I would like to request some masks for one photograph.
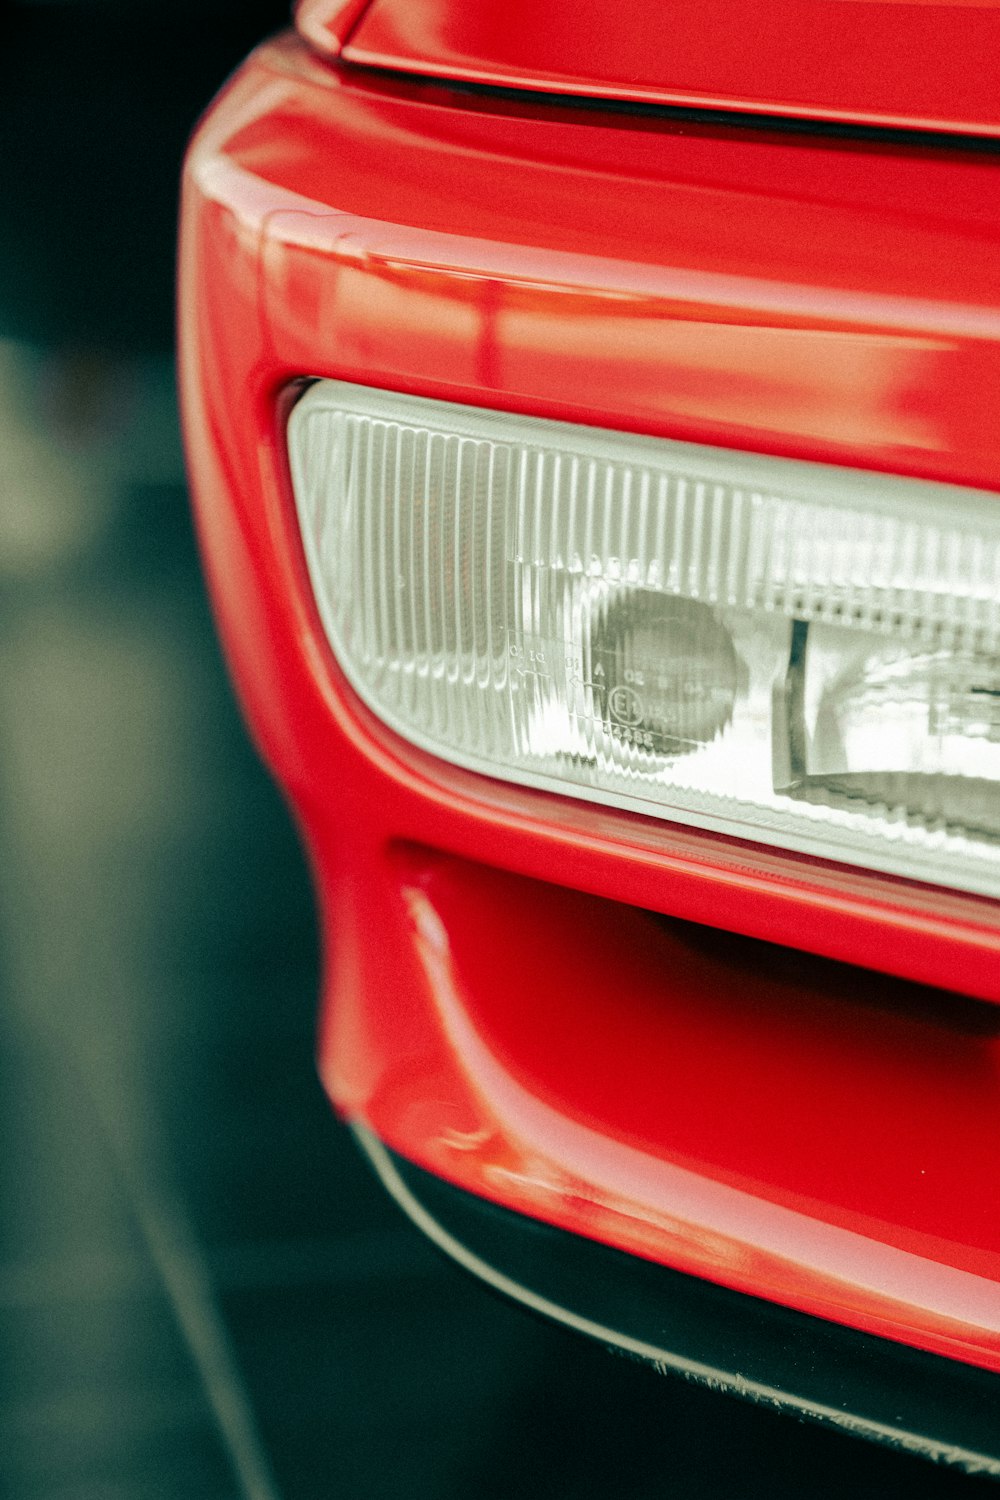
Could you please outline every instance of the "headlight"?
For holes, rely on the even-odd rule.
[[[313,587],[333,649],[350,681],[371,709],[402,736],[446,759],[490,775],[796,850],[1000,896],[1000,496],[539,420],[325,381],[314,384],[291,414],[289,441],[294,488]]]

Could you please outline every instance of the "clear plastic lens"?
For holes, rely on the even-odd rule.
[[[396,731],[447,759],[498,776],[790,848],[1000,895],[1000,497],[477,410],[322,381],[295,407],[288,431],[294,486],[313,586],[334,650],[358,693]]]
[[[789,778],[782,790],[817,801],[895,811],[928,826],[939,825],[1000,838],[1000,657],[953,651],[922,652],[838,628],[796,625],[788,679]]]

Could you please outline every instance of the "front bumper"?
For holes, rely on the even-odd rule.
[[[1000,1371],[1000,1207],[993,1152],[1000,1109],[1000,935],[995,904],[498,784],[434,761],[380,727],[351,692],[329,651],[310,592],[288,483],[283,424],[304,378],[320,376],[681,439],[998,488],[1000,428],[984,418],[984,394],[1000,385],[1000,202],[993,156],[934,145],[748,129],[489,96],[328,67],[288,38],[257,52],[204,120],[187,159],[181,266],[182,395],[199,529],[223,635],[252,727],[298,815],[314,861],[329,952],[321,1038],[321,1071],[338,1108],[418,1166],[507,1208],[715,1284],[988,1371]],[[977,1446],[926,1431],[921,1439],[983,1457]]]
[[[363,1126],[355,1127],[356,1139],[385,1187],[413,1223],[445,1253],[497,1291],[545,1317],[688,1380],[975,1473],[997,1474],[996,1378],[977,1369],[853,1331],[671,1271],[542,1224],[455,1189],[390,1152]]]

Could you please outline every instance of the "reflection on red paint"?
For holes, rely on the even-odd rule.
[[[513,99],[494,101],[326,65],[287,37],[258,51],[207,114],[188,157],[181,257],[181,392],[200,536],[229,659],[256,736],[295,808],[313,855],[331,957],[322,1017],[322,1069],[335,1102],[423,1165],[514,1207],[668,1264],[958,1358],[998,1367],[998,1198],[988,1192],[997,1122],[996,1014],[961,996],[1000,1001],[997,904],[492,781],[441,763],[394,738],[354,697],[331,655],[310,593],[288,482],[283,424],[304,378],[318,376],[726,447],[1000,489],[1000,427],[988,419],[989,393],[1000,387],[1000,204],[994,160],[981,153],[685,124]],[[722,928],[786,948],[787,974],[727,950]],[[844,993],[792,949],[860,965]],[[961,994],[886,990],[872,969]]]
[[[774,0],[764,9],[754,0],[675,0],[666,13],[660,0],[631,0],[626,11],[608,0],[474,0],[373,0],[344,24],[344,0],[303,0],[297,17],[301,31],[320,50],[363,65],[493,85],[704,108],[991,135],[1000,134],[1000,116],[994,71],[980,62],[1000,51],[1000,22],[996,0],[790,0]]]
[[[913,1342],[981,1364],[1000,1368],[1000,1200],[981,1191],[991,1176],[1000,1112],[1000,1012],[925,991],[783,953],[425,851],[399,848],[389,864],[393,891],[380,911],[380,933],[391,948],[413,952],[421,978],[398,998],[408,1041],[396,1041],[397,1013],[385,1013],[369,1040],[380,1066],[364,1097],[345,1100],[399,1151],[464,1187],[583,1234],[734,1286]],[[340,1004],[369,1010],[370,974]],[[327,1055],[328,1078],[336,1092],[341,1071],[336,1051]]]

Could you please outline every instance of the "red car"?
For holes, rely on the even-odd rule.
[[[296,30],[257,50],[201,123],[186,162],[181,255],[182,401],[201,541],[229,659],[259,745],[292,802],[313,860],[329,946],[319,1057],[331,1098],[401,1206],[448,1252],[518,1300],[660,1366],[971,1470],[1000,1475],[1000,439],[1000,99],[996,0],[775,0],[524,4],[486,0],[302,0]]]

